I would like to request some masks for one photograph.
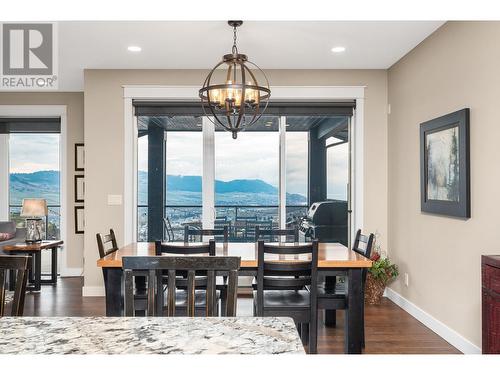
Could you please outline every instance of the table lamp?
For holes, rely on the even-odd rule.
[[[22,208],[20,216],[26,218],[26,243],[32,243],[41,242],[42,238],[43,228],[43,223],[44,223],[42,218],[48,215],[47,203],[45,199],[37,199],[30,198],[22,200]]]

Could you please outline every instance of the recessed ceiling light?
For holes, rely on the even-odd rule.
[[[331,51],[334,53],[340,53],[345,51],[346,49],[345,47],[341,46],[336,46],[331,49]]]
[[[128,51],[133,52],[139,52],[143,49],[141,47],[137,46],[130,46],[126,49],[128,49]]]

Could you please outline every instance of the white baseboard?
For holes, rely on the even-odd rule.
[[[422,323],[460,351],[465,354],[481,354],[481,348],[477,346],[446,325],[405,298],[390,288],[386,288],[385,293],[388,298]]]
[[[61,268],[60,272],[60,276],[63,277],[75,277],[82,276],[83,274],[83,268]]]
[[[84,286],[82,289],[82,296],[85,297],[104,297],[105,295],[105,291],[104,286]]]

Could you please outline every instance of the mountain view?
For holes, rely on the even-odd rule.
[[[230,220],[234,221],[237,215],[244,216],[256,216],[261,220],[277,221],[278,209],[278,189],[262,180],[258,179],[239,179],[228,181],[215,180],[215,205],[228,207],[218,207],[216,211],[217,217],[225,217]],[[24,197],[45,198],[49,206],[49,227],[47,238],[57,238],[59,225],[59,207],[50,207],[50,205],[59,205],[59,171],[40,171],[31,173],[10,173],[10,204],[15,205],[20,205]],[[181,176],[167,175],[167,206],[202,206],[202,176]],[[166,210],[166,214],[170,219],[176,237],[181,239],[183,229],[186,222],[199,222],[201,218],[201,207],[171,207]],[[138,176],[138,205],[147,205],[147,172],[139,171]],[[138,210],[138,239],[142,241],[147,240],[147,208],[141,206]],[[305,196],[298,194],[287,194],[287,206],[307,206],[307,201]],[[304,214],[303,208],[287,208],[287,216],[300,216]],[[11,218],[20,222],[24,221],[19,216],[20,208],[12,208]],[[274,206],[272,207],[248,207],[244,208],[239,206]]]
[[[262,180],[256,179],[238,179],[229,181],[215,180],[216,205],[278,205],[278,189]],[[21,204],[23,197],[38,197],[47,199],[48,204],[59,204],[59,171],[40,171],[31,173],[10,173],[10,204]],[[202,176],[179,176],[167,175],[167,205],[202,205]],[[147,172],[139,171],[138,177],[139,205],[147,205]],[[306,197],[299,194],[287,194],[287,205],[307,205]]]
[[[235,179],[237,180],[225,181],[215,180],[216,205],[278,205],[278,189],[262,180],[258,179]],[[167,175],[167,205],[202,205],[202,180],[201,176],[183,176]],[[147,182],[148,174],[144,171],[139,171],[138,178],[138,201],[140,205],[147,205]],[[287,205],[306,205],[307,201],[305,196],[298,194],[287,194]]]
[[[38,171],[31,173],[11,173],[10,176],[9,186],[10,194],[10,203],[16,205],[21,204],[23,198],[45,198],[48,204],[59,205],[59,171]]]

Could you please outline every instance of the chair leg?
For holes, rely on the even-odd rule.
[[[225,316],[226,314],[227,296],[227,288],[225,287],[221,289],[221,316]],[[254,314],[255,316],[255,311]]]
[[[307,323],[300,323],[301,329],[301,338],[303,345],[308,345],[309,343],[309,324]]]
[[[309,354],[316,354],[317,352],[317,345],[318,317],[318,311],[315,312],[317,313],[312,314],[309,329],[309,343],[308,347],[309,349]]]

